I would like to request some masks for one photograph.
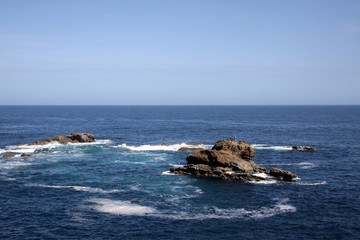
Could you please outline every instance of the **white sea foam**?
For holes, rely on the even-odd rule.
[[[255,148],[253,149],[257,149],[262,150],[260,149],[269,150],[286,151],[292,150],[292,146],[275,146],[264,144],[251,144],[251,147]]]
[[[175,164],[168,164],[171,166],[177,168],[182,167],[185,165]]]
[[[182,144],[176,144],[167,146],[163,145],[147,145],[133,146],[129,146],[125,144],[123,144],[116,146],[116,147],[128,149],[132,151],[177,151],[181,148],[183,147],[190,148],[202,148],[207,149],[211,148],[211,145],[189,145],[185,143],[180,143]]]
[[[131,203],[132,202],[126,201],[115,200],[100,198],[94,198],[87,201],[89,202],[97,204],[91,207],[94,209],[100,212],[113,214],[120,215],[143,216],[154,214],[156,214],[158,211],[154,208]]]
[[[169,172],[171,171],[164,171],[164,173],[163,171],[161,175],[177,175],[174,173]]]
[[[90,207],[97,211],[105,213],[120,215],[143,216],[180,220],[195,220],[218,219],[231,219],[244,218],[261,219],[271,217],[280,214],[295,212],[297,208],[287,203],[289,199],[278,199],[275,205],[268,207],[263,207],[253,210],[247,210],[243,208],[230,208],[226,209],[215,207],[204,207],[201,211],[197,210],[191,211],[179,211],[175,212],[173,211],[169,212],[165,210],[160,211],[152,207],[135,204],[128,201],[115,200],[100,198],[94,198],[87,201],[96,204]]]
[[[299,185],[310,186],[322,185],[329,184],[325,181],[321,181],[321,182],[310,183],[300,182],[296,183]]]
[[[22,154],[20,153],[26,153],[28,154],[33,153],[36,151],[40,151],[43,149],[53,149],[59,147],[63,147],[67,145],[63,145],[56,141],[52,141],[47,144],[43,145],[30,145],[32,146],[26,145],[22,145],[20,146],[16,145],[12,145],[8,146],[4,149],[0,149],[0,153],[9,152]],[[100,145],[111,144],[112,142],[111,140],[107,139],[99,139],[94,142],[88,143],[68,143],[69,146],[74,146],[93,145]]]
[[[73,186],[55,185],[36,184],[26,184],[26,186],[37,187],[49,188],[66,189],[72,189],[78,191],[88,192],[95,193],[113,193],[120,192],[120,190],[104,190],[100,188],[95,188],[83,186]]]
[[[270,164],[274,166],[276,165],[285,166],[283,165],[290,166],[300,166],[301,169],[308,169],[312,168],[317,167],[317,165],[313,163],[309,162],[302,162],[298,163],[278,163]]]

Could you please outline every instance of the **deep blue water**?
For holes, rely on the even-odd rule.
[[[262,239],[360,239],[360,176],[360,106],[100,106],[0,106],[0,155],[9,150],[17,155],[13,158],[0,158],[0,239]],[[217,140],[235,137],[253,144],[256,151],[255,162],[266,167],[280,167],[297,173],[300,179],[291,183],[253,183],[177,175],[170,175],[167,171],[173,166],[186,164],[187,153],[174,151],[184,142],[202,142],[209,149]],[[95,144],[79,144],[63,146],[52,144],[43,146],[17,147],[16,144],[41,140],[49,136],[66,135],[73,132],[92,132],[98,140]],[[303,152],[287,150],[289,145],[309,145],[317,148],[316,152]],[[33,155],[25,161],[19,155],[25,151]],[[170,147],[146,146],[160,144],[164,142],[170,143]]]

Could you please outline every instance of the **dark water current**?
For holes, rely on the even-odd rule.
[[[7,151],[14,153],[14,158],[0,158],[0,239],[262,239],[360,239],[360,106],[123,106],[0,106],[0,155]],[[300,179],[290,183],[263,182],[253,183],[175,175],[171,175],[168,171],[171,166],[185,165],[187,153],[175,151],[189,142],[202,142],[208,149],[218,140],[234,137],[251,143],[256,150],[255,162],[266,167],[280,167],[297,173]],[[49,136],[66,135],[72,132],[89,132],[96,136],[98,142],[90,144],[72,144],[65,146],[53,143],[42,146],[15,146],[20,143],[44,139]],[[302,152],[289,150],[291,145],[309,145],[317,148],[316,152]],[[20,157],[22,152],[33,155],[25,161]],[[171,146],[157,146],[165,141]]]

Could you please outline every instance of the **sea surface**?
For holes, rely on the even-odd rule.
[[[0,106],[0,155],[8,151],[16,155],[12,158],[0,158],[0,239],[260,239],[360,239],[360,106]],[[205,148],[211,148],[217,140],[235,138],[251,143],[256,151],[255,162],[267,168],[278,167],[297,173],[299,179],[289,183],[269,182],[245,182],[170,174],[169,167],[185,165],[188,152],[177,152],[179,148],[190,142],[201,142]],[[43,146],[16,146],[21,143],[27,143],[59,135],[67,135],[73,132],[83,132],[95,134],[96,143],[61,145],[54,142]],[[290,145],[304,145],[316,147],[316,152],[291,151]],[[25,160],[19,156],[23,153],[32,154]],[[170,146],[161,146],[165,141]]]

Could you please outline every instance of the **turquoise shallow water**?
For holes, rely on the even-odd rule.
[[[48,107],[1,106],[0,111],[0,154],[9,150],[17,155],[11,159],[0,159],[0,239],[203,239],[217,239],[222,238],[241,239],[356,239],[360,237],[359,218],[360,214],[358,189],[360,185],[359,169],[360,149],[360,106],[302,106],[262,107],[258,106],[168,107],[153,106],[143,107],[70,107],[66,106]],[[255,162],[266,167],[280,167],[297,173],[300,179],[292,183],[253,183],[175,175],[168,173],[169,167],[187,164],[185,160],[188,153],[175,151],[188,142],[201,142],[209,149],[217,140],[235,137],[250,142],[256,150]],[[66,135],[72,132],[91,132],[98,138],[95,144],[71,144],[66,146],[51,144],[43,146],[19,147],[14,145],[58,135]],[[292,144],[316,146],[317,152],[301,152],[288,150]],[[33,155],[24,162],[18,155],[25,152]],[[166,142],[171,146],[154,146]]]

